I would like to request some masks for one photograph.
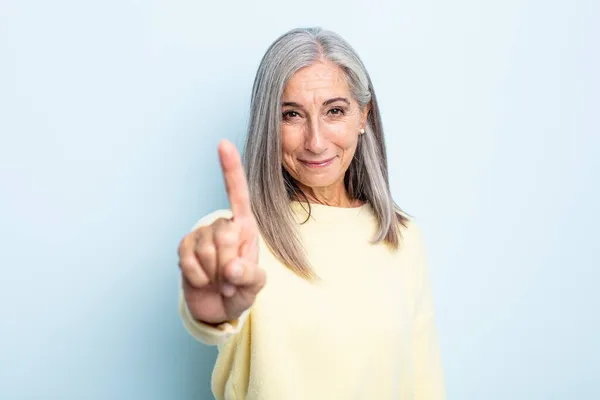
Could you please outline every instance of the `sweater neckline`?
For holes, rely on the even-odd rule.
[[[295,201],[291,201],[290,206],[294,214],[297,218],[299,222],[304,222],[310,214],[309,220],[322,221],[346,221],[355,218],[369,210],[370,206],[368,202],[356,207],[342,207],[332,206],[316,203],[308,203],[304,201]]]

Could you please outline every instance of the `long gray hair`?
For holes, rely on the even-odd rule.
[[[399,224],[406,225],[407,219],[392,198],[389,187],[386,151],[380,114],[371,80],[360,58],[351,46],[337,34],[320,28],[293,29],[277,39],[268,49],[259,66],[252,90],[249,126],[243,157],[249,185],[251,206],[264,240],[276,257],[296,274],[310,279],[315,277],[295,229],[295,221],[289,204],[291,200],[305,198],[293,179],[282,166],[282,146],[281,131],[282,117],[281,102],[286,84],[299,69],[309,66],[320,60],[327,60],[336,64],[344,71],[352,94],[362,108],[370,106],[365,133],[360,136],[355,155],[346,173],[345,184],[350,198],[369,203],[377,219],[379,228],[373,239],[374,243],[383,241],[397,249],[400,241]]]

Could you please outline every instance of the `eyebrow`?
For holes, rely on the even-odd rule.
[[[323,103],[324,107],[325,106],[329,105],[338,101],[341,101],[347,104],[347,105],[351,105],[350,104],[349,100],[343,97],[337,97],[328,100]]]
[[[342,101],[348,105],[350,105],[350,103],[348,99],[343,97],[338,97],[326,100],[323,104],[325,106],[329,105],[338,101]],[[302,105],[299,104],[295,102],[283,102],[281,107],[286,107],[286,106],[290,107],[303,108]]]

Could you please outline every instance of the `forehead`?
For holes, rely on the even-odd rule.
[[[325,95],[347,95],[349,91],[347,80],[344,71],[337,65],[333,63],[321,61],[307,67],[302,68],[294,74],[287,84],[284,93],[284,97],[295,96],[299,96],[314,95],[319,93]]]

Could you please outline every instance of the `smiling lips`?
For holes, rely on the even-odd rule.
[[[332,158],[324,160],[318,161],[310,161],[298,159],[304,165],[310,168],[322,168],[330,165],[336,157],[332,157]]]

